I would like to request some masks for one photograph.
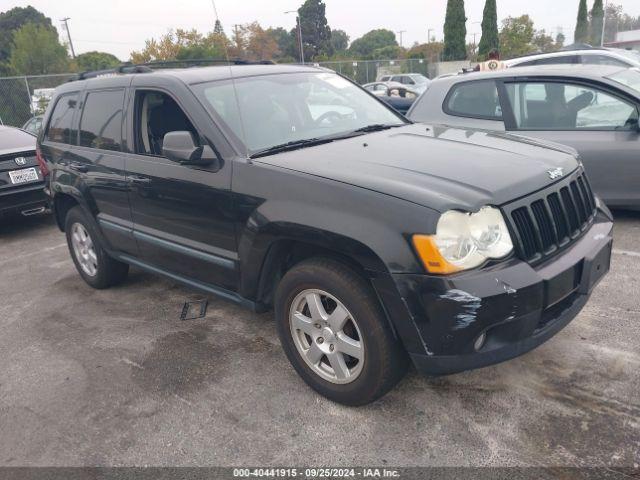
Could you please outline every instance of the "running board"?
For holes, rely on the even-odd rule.
[[[127,255],[118,255],[117,259],[121,261],[158,275],[171,279],[184,285],[203,292],[215,295],[219,297],[237,304],[256,312],[263,312],[265,309],[255,302],[247,299],[235,292],[219,287],[187,278],[150,265],[135,258]]]

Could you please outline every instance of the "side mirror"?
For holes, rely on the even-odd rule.
[[[198,146],[190,131],[172,131],[164,135],[162,152],[165,157],[172,161],[185,165],[209,165],[218,159],[212,149],[208,146]]]

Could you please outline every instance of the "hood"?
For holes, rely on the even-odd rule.
[[[0,155],[4,155],[21,152],[34,151],[36,148],[36,137],[19,129],[10,127],[0,126]]]
[[[475,211],[486,205],[500,206],[544,188],[560,179],[552,180],[549,171],[561,168],[565,176],[578,168],[578,161],[573,150],[554,144],[507,134],[455,127],[415,124],[407,126],[263,158],[254,161],[338,181],[396,197],[440,211],[452,209]]]

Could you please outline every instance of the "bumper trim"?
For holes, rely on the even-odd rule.
[[[493,365],[522,355],[533,350],[554,336],[566,327],[581,311],[589,299],[588,295],[577,294],[577,299],[552,322],[529,337],[514,343],[509,344],[499,349],[490,351],[464,355],[444,356],[431,356],[419,354],[410,354],[412,360],[419,372],[427,375],[438,376],[452,374]]]

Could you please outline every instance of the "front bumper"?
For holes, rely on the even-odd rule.
[[[47,208],[48,204],[48,198],[44,191],[44,182],[40,182],[19,188],[13,188],[6,191],[0,191],[0,217],[11,215],[25,214]]]
[[[419,372],[431,375],[449,374],[491,365],[523,354],[535,348],[556,334],[575,318],[587,302],[593,289],[609,270],[612,247],[612,222],[605,212],[599,212],[594,223],[576,243],[541,266],[533,267],[517,258],[480,270],[447,277],[437,277],[422,275],[394,275],[394,281],[407,307],[423,348],[408,351]],[[476,342],[483,334],[487,338],[478,350]]]

